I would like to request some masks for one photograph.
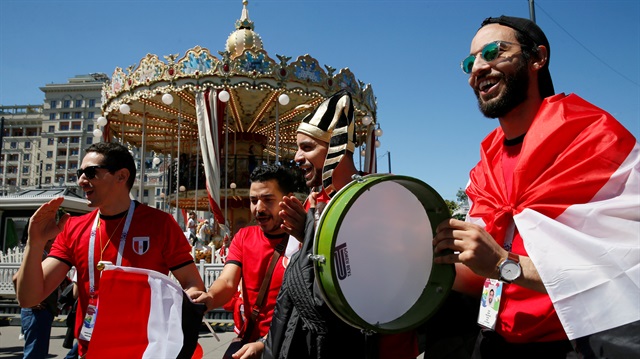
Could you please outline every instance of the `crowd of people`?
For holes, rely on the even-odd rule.
[[[466,221],[447,219],[438,225],[433,237],[434,264],[455,265],[456,275],[449,301],[459,307],[445,305],[424,326],[394,334],[370,333],[351,326],[332,310],[319,289],[313,263],[313,244],[318,218],[335,193],[351,182],[354,174],[365,175],[354,167],[354,108],[350,92],[343,90],[327,98],[298,124],[296,160],[310,193],[303,203],[293,195],[295,176],[279,165],[257,166],[251,175],[250,192],[251,212],[256,224],[239,230],[230,244],[223,272],[210,288],[205,288],[190,254],[191,248],[177,223],[167,214],[129,199],[136,167],[126,147],[111,142],[90,146],[78,172],[78,182],[94,211],[81,217],[55,216],[63,199],[54,199],[37,210],[30,220],[25,258],[16,277],[17,297],[23,309],[38,306],[61,282],[72,265],[78,269],[78,308],[76,330],[81,358],[90,350],[91,326],[98,301],[100,278],[96,265],[103,261],[173,273],[191,299],[209,310],[226,305],[233,311],[238,337],[225,356],[236,358],[380,358],[415,358],[423,351],[426,358],[625,358],[639,355],[638,231],[640,219],[640,147],[634,136],[608,113],[576,95],[555,92],[549,68],[551,47],[542,29],[528,19],[502,16],[486,18],[471,40],[469,55],[460,63],[484,116],[498,120],[498,127],[481,142],[481,160],[471,171],[467,192],[471,205]],[[476,330],[454,333],[458,339],[451,345],[424,345],[450,326],[453,315],[470,317]],[[210,225],[206,220],[199,226],[194,212],[185,228],[195,237],[195,247],[210,243]],[[133,238],[147,238],[143,246],[123,246]],[[50,238],[56,238],[44,261],[41,257]],[[152,219],[156,226],[142,226]]]

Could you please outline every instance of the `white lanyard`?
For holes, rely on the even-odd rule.
[[[95,240],[100,214],[98,210],[91,230],[89,247],[88,252],[89,285],[89,293],[92,297],[95,292],[95,269],[96,263],[94,263],[94,254]],[[118,250],[118,253],[116,265],[121,265],[123,252],[124,251],[127,234],[135,208],[135,202],[131,200],[125,223],[123,229]]]

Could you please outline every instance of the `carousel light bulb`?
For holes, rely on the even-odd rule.
[[[231,184],[229,185],[231,189],[236,189],[237,186],[236,183],[232,182],[233,183],[229,183]]]
[[[366,155],[366,150],[364,149],[362,149],[360,153],[362,157],[365,157]]]
[[[125,115],[130,113],[130,106],[127,104],[121,104],[119,108],[120,112]]]
[[[152,161],[154,165],[156,165],[157,166],[161,161],[159,157],[154,157]]]
[[[102,137],[103,134],[102,130],[98,129],[95,129],[93,132],[94,137]]]
[[[375,147],[378,148],[381,146],[381,142],[378,140],[376,140],[375,143]]]
[[[378,127],[375,131],[375,135],[378,137],[382,136],[383,135],[383,131],[382,129]]]
[[[186,191],[186,187],[182,185],[179,187],[179,191],[181,192],[185,192]]]
[[[281,94],[278,99],[278,100],[281,105],[287,105],[290,101],[290,99],[288,95],[286,94]]]
[[[366,126],[368,126],[372,123],[373,119],[372,119],[371,115],[367,114],[362,119],[362,124]]]
[[[172,95],[168,93],[167,93],[162,96],[162,102],[167,105],[168,105],[172,104],[173,100],[174,100]]]
[[[218,95],[219,100],[225,103],[229,101],[230,97],[230,93],[225,90],[222,90]]]
[[[100,116],[97,120],[97,124],[100,126],[105,126],[107,124],[107,120],[104,116]]]

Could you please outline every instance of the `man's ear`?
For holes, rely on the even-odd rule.
[[[534,58],[532,63],[533,69],[538,70],[544,68],[548,61],[548,49],[543,45],[539,45],[537,48],[537,54],[536,58]]]
[[[129,175],[129,170],[125,168],[120,168],[115,174],[119,182],[125,182],[128,180],[130,173]]]

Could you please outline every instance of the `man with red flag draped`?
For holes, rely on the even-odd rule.
[[[639,278],[640,246],[639,146],[634,136],[609,114],[574,94],[555,94],[549,70],[550,47],[546,36],[536,24],[526,19],[502,16],[485,20],[471,42],[470,54],[462,63],[463,71],[469,75],[468,81],[476,95],[481,112],[488,118],[498,118],[500,126],[482,141],[480,162],[471,172],[467,192],[471,205],[466,222],[450,219],[440,224],[434,242],[436,252],[451,248],[455,253],[435,258],[438,263],[455,263],[458,274],[454,289],[480,294],[483,288],[501,288],[500,308],[494,313],[477,318],[483,329],[479,335],[474,354],[479,358],[526,357],[565,358],[568,352],[577,351],[586,357],[595,352],[604,357],[629,357],[633,351],[606,345],[605,333],[617,330],[637,343],[640,302]]]

